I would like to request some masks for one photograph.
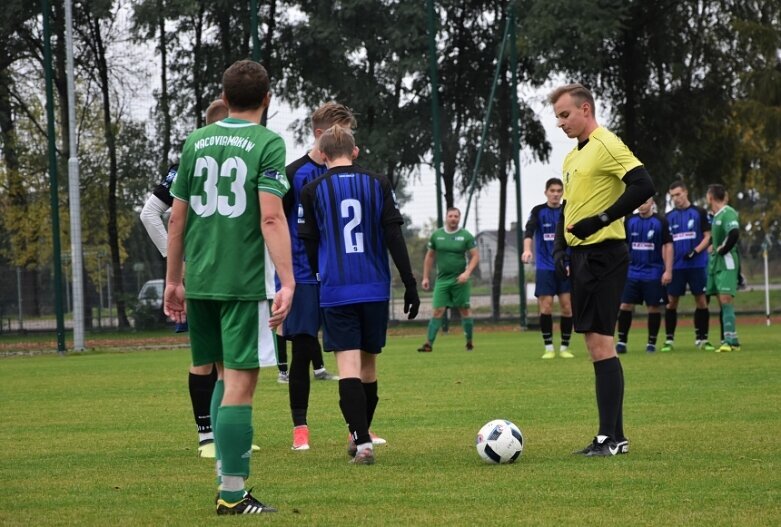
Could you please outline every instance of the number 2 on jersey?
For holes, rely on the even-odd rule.
[[[360,201],[353,199],[346,199],[341,201],[341,217],[344,219],[351,218],[344,227],[343,232],[346,253],[364,253],[363,233],[359,232],[352,233],[360,224],[362,219],[362,209]]]

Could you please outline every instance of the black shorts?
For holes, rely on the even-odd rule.
[[[388,322],[389,306],[388,300],[379,302],[370,302],[322,308],[323,320],[323,343],[325,351],[342,351],[358,349],[373,354],[379,354],[385,345]]]
[[[624,240],[611,240],[593,245],[572,247],[570,258],[570,275],[572,283],[572,303],[574,330],[579,333],[593,332],[609,336],[613,335],[628,271],[629,259],[628,247]]]

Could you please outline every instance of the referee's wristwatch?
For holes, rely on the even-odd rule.
[[[610,223],[610,219],[606,212],[603,212],[598,215],[599,220],[603,223],[602,224],[606,226]]]

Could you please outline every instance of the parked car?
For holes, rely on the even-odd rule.
[[[139,304],[149,306],[158,309],[162,309],[164,288],[164,279],[153,279],[155,280],[150,280],[144,283],[138,295]]]

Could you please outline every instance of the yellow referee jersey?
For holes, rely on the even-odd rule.
[[[583,241],[565,230],[567,226],[573,225],[582,219],[599,214],[615,203],[624,192],[625,186],[622,180],[626,172],[643,165],[617,136],[603,127],[599,127],[592,132],[586,145],[580,150],[576,147],[566,157],[563,166],[563,174],[564,190],[563,197],[566,201],[564,212],[565,239],[569,246],[589,245],[615,239],[626,239],[623,218],[619,218]]]

